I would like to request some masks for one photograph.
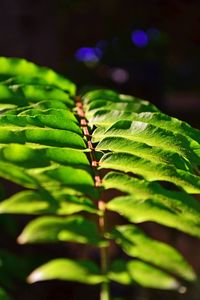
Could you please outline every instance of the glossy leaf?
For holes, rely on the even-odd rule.
[[[70,97],[69,95],[64,92],[64,91],[54,87],[49,86],[37,85],[15,85],[17,84],[12,85],[0,84],[0,102],[4,104],[8,104],[6,103],[18,105],[20,107],[33,103],[38,102],[43,100],[47,101],[48,100],[59,101],[64,102],[67,107],[71,108],[74,106],[74,102]]]
[[[174,211],[174,214],[182,215],[182,216],[195,224],[199,224],[200,220],[200,205],[198,201],[191,196],[184,192],[175,191],[166,189],[156,182],[150,182],[136,178],[132,177],[128,175],[117,172],[111,172],[105,176],[103,180],[103,185],[108,189],[117,189],[120,191],[132,196],[137,200],[141,201],[141,205],[145,201],[151,200],[151,199],[164,206],[170,211]]]
[[[34,220],[27,225],[21,234],[18,238],[18,242],[21,244],[28,243],[39,243],[65,241],[87,244],[92,244],[98,246],[104,243],[103,242],[97,228],[96,224],[92,222],[87,220],[80,216],[74,216],[66,218],[62,218],[51,216],[46,217],[41,217]]]
[[[193,270],[176,250],[165,244],[151,239],[134,225],[115,226],[111,232],[101,232],[96,226],[101,220],[95,220],[101,216],[104,209],[113,211],[135,223],[151,221],[180,230],[193,236],[200,237],[200,204],[191,194],[200,192],[199,166],[200,162],[200,132],[186,123],[161,113],[155,106],[147,101],[111,90],[94,90],[81,97],[74,97],[76,88],[72,82],[49,69],[37,66],[22,59],[0,58],[0,177],[16,183],[25,189],[0,202],[0,213],[7,213],[39,215],[50,214],[31,221],[25,228],[18,239],[19,243],[66,242],[74,242],[101,247],[110,245],[103,238],[114,240],[128,256],[134,257],[143,261],[114,261],[107,273],[103,275],[95,264],[89,261],[79,261],[63,258],[51,261],[35,270],[29,277],[30,282],[52,279],[70,280],[90,284],[96,284],[112,280],[122,284],[136,283],[146,287],[166,289],[179,289],[180,285],[175,278],[177,276],[190,281],[196,279]],[[82,216],[65,216],[82,211],[94,214],[89,222],[87,213]],[[114,189],[114,198],[110,199],[109,189]],[[109,199],[105,205],[101,207],[104,196]]]
[[[25,168],[33,168],[49,166],[53,163],[51,162],[59,163],[63,165],[68,165],[89,170],[89,162],[86,156],[83,152],[73,149],[66,148],[50,147],[41,146],[40,148],[35,148],[34,145],[28,144],[30,145],[16,144],[7,144],[5,145],[0,145],[0,156],[2,161],[13,163],[17,165],[21,166]]]
[[[166,129],[160,128],[154,125],[149,124],[144,122],[136,121],[123,120],[119,120],[110,127],[108,129],[103,127],[98,128],[94,131],[93,138],[93,142],[99,142],[102,138],[107,137],[117,136],[121,137],[125,137],[132,140],[145,143],[151,146],[158,146],[165,150],[174,151],[187,158],[191,158],[195,160],[195,155],[187,139],[183,135],[172,132]]]
[[[130,261],[127,265],[127,267],[131,277],[135,282],[144,287],[149,288],[165,289],[172,290],[177,290],[181,287],[180,286],[179,282],[172,276],[148,264],[143,262],[134,260],[135,261]]]
[[[100,151],[104,151],[121,152],[133,154],[145,159],[147,159],[155,163],[163,163],[169,165],[173,165],[179,169],[187,170],[191,171],[192,167],[192,165],[189,161],[179,154],[168,150],[164,150],[159,147],[153,147],[144,143],[135,141],[122,137],[105,137],[97,144],[96,149],[96,150]]]
[[[55,259],[40,267],[31,273],[28,279],[29,282],[32,283],[40,281],[57,279],[61,280],[74,281],[83,283],[88,284],[100,284],[103,280],[103,276],[101,275],[97,265],[90,261],[76,261],[63,258]]]
[[[138,284],[144,287],[149,288],[156,288],[161,289],[176,290],[180,288],[180,283],[176,279],[176,278],[146,263],[137,260],[133,260],[128,262],[121,260],[115,260],[112,264],[108,275],[110,279],[124,285],[134,284]]]
[[[0,57],[0,74],[5,76],[4,80],[13,76],[23,76],[21,82],[23,81],[23,78],[26,84],[30,77],[31,78],[38,77],[39,79],[41,78],[42,83],[46,85],[50,84],[56,86],[60,88],[69,91],[73,96],[75,92],[75,85],[70,81],[66,79],[52,70],[45,67],[41,67],[36,65],[33,63],[29,62],[24,59],[14,58],[10,58]]]
[[[200,177],[189,172],[184,170],[178,169],[173,166],[161,163],[157,163],[140,157],[132,154],[120,152],[110,153],[104,155],[100,161],[100,168],[112,169],[127,172],[131,172],[140,176],[149,181],[167,181],[172,183],[185,190],[186,192],[195,194],[196,193],[200,193]]]
[[[30,176],[39,182],[41,186],[49,191],[53,192],[54,191],[58,191],[63,188],[69,188],[73,190],[79,194],[87,195],[94,199],[98,197],[99,191],[94,188],[94,180],[91,174],[84,170],[68,166],[60,166],[54,165],[50,167],[34,169],[29,169],[27,172]]]
[[[112,236],[116,241],[129,256],[135,257],[155,265],[160,268],[165,270],[172,274],[179,276],[187,280],[194,280],[196,277],[194,272],[192,269],[180,254],[175,249],[168,245],[150,238],[141,230],[137,227],[133,225],[123,225],[121,226],[117,226],[115,230],[112,232]]]
[[[144,112],[140,113],[119,111],[111,111],[102,109],[96,112],[95,116],[91,119],[90,124],[97,126],[104,126],[109,127],[120,119],[123,120],[138,121],[154,125],[160,128],[170,130],[168,131],[174,132],[180,134],[184,136],[194,145],[199,147],[200,139],[200,135],[199,130],[193,128],[185,122],[172,117],[166,115],[166,114],[154,112]]]
[[[200,231],[199,222],[194,222],[187,217],[187,211],[186,216],[176,208],[170,208],[164,204],[153,199],[149,199],[145,201],[137,199],[133,196],[123,196],[115,198],[108,203],[107,206],[108,209],[117,212],[126,218],[130,221],[134,223],[139,223],[149,221],[153,221],[163,225],[178,229],[191,235],[198,237],[200,237]]]
[[[92,213],[98,213],[97,209],[91,200],[84,197],[66,194],[62,191],[55,192],[51,195],[46,193],[31,191],[22,191],[1,202],[0,203],[0,213],[25,214],[36,214],[53,213],[59,215],[69,215],[81,211],[86,211]]]
[[[131,96],[127,95],[119,94],[114,91],[110,90],[96,90],[89,92],[84,96],[85,108],[87,112],[87,116],[91,116],[97,111],[103,107],[103,109],[111,110],[122,109],[125,111],[133,111],[137,112],[146,111],[159,111],[155,106],[147,101]]]

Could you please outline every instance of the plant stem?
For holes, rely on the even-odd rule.
[[[88,126],[88,122],[85,116],[85,114],[81,97],[77,96],[75,100],[76,100],[77,113],[78,113],[80,120],[80,124],[83,131],[84,136],[86,137],[88,149],[90,149],[91,150],[90,155],[90,159],[91,165],[93,168],[95,176],[94,175],[95,187],[98,188],[101,186],[101,179],[98,172],[97,167],[98,167],[98,163],[95,156],[95,149],[94,149],[91,141],[91,137],[89,133]],[[109,280],[108,280],[107,276],[108,270],[108,247],[106,246],[100,248],[101,273],[104,277],[105,281],[101,284],[100,300],[110,300]],[[99,227],[102,237],[104,238],[106,230],[105,227],[105,203],[103,200],[99,200],[98,203],[98,209],[100,210],[101,214],[99,217]]]
[[[109,284],[108,282],[103,282],[101,286],[100,296],[100,300],[110,300]]]
[[[101,247],[100,250],[101,270],[102,274],[106,277],[108,270],[108,247],[106,246],[107,247]],[[98,207],[102,214],[99,218],[99,226],[102,236],[106,235],[105,234],[105,202],[101,200],[98,203]],[[100,299],[101,300],[110,300],[110,295],[109,282],[107,278],[106,281],[103,282],[101,286]]]

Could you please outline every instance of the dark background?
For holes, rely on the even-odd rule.
[[[199,78],[200,58],[200,0],[142,0],[138,1],[106,0],[87,1],[73,0],[0,0],[0,55],[26,58],[38,64],[51,67],[78,83],[79,89],[89,85],[105,86],[149,100],[154,103],[165,112],[187,121],[194,126],[200,129],[200,82]],[[39,283],[30,287],[21,283],[16,283],[15,290],[15,299],[60,300],[98,299],[98,288],[59,282]],[[41,261],[46,258],[73,254],[74,246],[41,246],[37,252],[38,247],[18,246],[14,243],[13,238],[21,229],[18,224],[18,219],[23,223],[23,218],[19,217],[14,220],[0,221],[7,230],[8,234],[1,240],[2,247],[7,248],[22,256],[39,254]],[[199,242],[191,237],[149,223],[145,230],[156,238],[174,244],[187,258],[200,274]],[[200,293],[198,285],[191,286],[186,294],[182,295],[171,292],[161,292],[152,290],[122,287],[113,284],[113,293],[118,299],[143,300],[171,299],[198,300]],[[139,31],[139,35],[134,41],[133,36]],[[25,217],[24,223],[28,222]]]

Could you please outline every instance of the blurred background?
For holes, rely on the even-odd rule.
[[[39,0],[0,0],[0,55],[6,56],[23,57],[41,65],[51,67],[76,82],[80,89],[91,86],[114,88],[119,91],[150,100],[166,113],[184,120],[200,129],[200,82],[199,78],[200,60],[200,0],[195,0],[126,0]],[[15,300],[34,299],[41,300],[61,300],[98,299],[98,288],[62,282],[40,283],[29,286],[18,279],[14,282]],[[0,225],[7,230],[0,242],[0,246],[24,257],[37,255],[29,268],[50,258],[60,256],[71,255],[75,252],[81,257],[84,252],[80,254],[74,245],[69,246],[40,246],[37,252],[38,246],[17,246],[13,238],[17,235],[27,222],[27,218],[17,217],[16,220],[7,216],[7,220],[0,219]],[[200,273],[200,245],[199,241],[183,234],[150,223],[145,225],[145,229],[151,236],[174,245],[182,252],[198,273]],[[145,300],[200,300],[200,288],[197,284],[190,287],[186,293],[182,294],[129,287],[112,286],[114,299]],[[22,224],[17,226],[19,218]],[[17,272],[21,271],[20,266]]]

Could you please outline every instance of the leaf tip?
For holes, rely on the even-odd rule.
[[[26,237],[22,234],[17,238],[17,243],[20,244],[25,244],[27,241]]]
[[[27,278],[27,282],[30,284],[40,281],[42,281],[43,278],[42,273],[42,272],[35,270],[37,271],[33,271]]]
[[[183,287],[180,282],[176,280],[173,280],[170,284],[170,288],[171,290],[175,290],[179,293],[185,293],[187,289],[184,285]]]
[[[180,294],[185,294],[187,292],[187,288],[184,286],[179,286],[178,291]]]

